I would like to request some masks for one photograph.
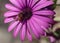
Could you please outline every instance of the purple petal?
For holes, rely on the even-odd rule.
[[[33,12],[33,14],[40,15],[52,15],[53,16],[55,14],[54,11],[48,10],[40,10],[42,11],[37,11]]]
[[[27,27],[30,33],[32,32],[30,31],[32,31],[28,20],[27,22]]]
[[[35,7],[33,7],[33,11],[35,11],[43,8],[51,5],[54,4],[53,1],[46,1],[46,2],[42,4]]]
[[[22,26],[22,23],[19,23],[17,27],[15,29],[13,35],[14,33],[14,37],[16,37],[20,30]]]
[[[21,0],[23,5],[26,5],[27,1],[25,0]]]
[[[31,3],[32,5],[33,0],[30,0],[29,6],[31,7]]]
[[[49,38],[51,42],[51,43],[55,42],[56,39],[54,37],[50,36],[49,37]]]
[[[12,23],[11,23],[8,29],[8,32],[12,31],[17,25],[19,22],[20,21],[16,21]]]
[[[50,18],[41,16],[35,15],[33,16],[39,19],[44,22],[49,23],[54,23],[54,20]]]
[[[22,0],[18,0],[22,8],[24,6],[22,2]]]
[[[8,10],[15,11],[21,11],[19,9],[10,4],[6,4],[5,6]]]
[[[5,17],[7,17],[14,16],[19,14],[19,12],[15,12],[9,11],[5,13],[4,16]]]
[[[28,6],[31,0],[27,0],[27,4]]]
[[[29,41],[32,41],[32,36],[28,30],[27,31],[27,37]]]
[[[20,32],[20,39],[23,41],[25,39],[26,31],[26,24],[23,24],[23,26]]]
[[[32,2],[30,6],[31,7],[35,4],[37,4],[35,3],[39,0],[32,0]]]
[[[46,2],[48,0],[39,0],[39,1],[33,8],[38,6]]]
[[[33,33],[36,38],[39,38],[39,35],[37,31],[36,32],[36,28],[34,28],[34,27],[31,20],[29,21],[31,29]]]
[[[4,21],[4,23],[6,23],[14,21],[14,19],[12,18],[6,18]]]
[[[43,21],[42,21],[39,19],[33,16],[33,17],[38,24],[42,27],[42,26],[46,28],[46,30],[49,26],[49,24]]]
[[[15,5],[15,6],[20,8],[21,7],[18,1],[19,0],[9,0],[11,3]]]
[[[32,41],[32,36],[31,35],[34,35],[32,34],[32,30],[30,26],[30,22],[29,21],[27,21],[27,30],[29,32],[31,39],[29,39],[29,37],[28,38],[29,41]],[[28,36],[29,36],[29,35]]]
[[[33,25],[36,30],[40,35],[44,33],[44,32],[40,26],[42,26],[38,24],[34,19],[33,17],[32,19],[32,23]]]

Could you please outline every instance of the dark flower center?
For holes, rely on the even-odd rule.
[[[31,8],[27,7],[25,8],[23,8],[21,13],[18,15],[18,19],[21,21],[25,21],[31,18],[32,14],[32,12]]]

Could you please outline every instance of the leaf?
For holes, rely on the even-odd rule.
[[[52,7],[53,11],[55,9],[57,4],[56,5],[57,1],[58,0],[53,0],[54,3]]]

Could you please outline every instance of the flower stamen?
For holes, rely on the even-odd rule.
[[[32,14],[32,12],[30,8],[29,7],[25,7],[27,8],[24,8],[20,14],[18,16],[18,20],[23,21],[25,21],[31,18]]]

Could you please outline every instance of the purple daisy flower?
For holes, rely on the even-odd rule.
[[[19,32],[20,34],[20,39],[22,40],[26,39],[24,38],[27,37],[29,41],[32,41],[32,36],[33,34],[35,38],[40,38],[40,36],[45,34],[46,31],[44,30],[47,30],[51,25],[52,23],[53,25],[54,21],[52,17],[53,17],[55,13],[53,13],[55,12],[46,8],[46,7],[51,5],[54,4],[53,1],[47,0],[8,0],[13,4],[6,4],[5,6],[9,11],[4,14],[4,15],[5,18],[4,23],[9,23],[10,22],[11,23],[8,29],[9,32],[13,30],[14,30],[13,34],[15,38]]]

